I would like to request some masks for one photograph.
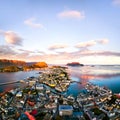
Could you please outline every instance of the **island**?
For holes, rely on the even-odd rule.
[[[67,66],[74,66],[72,67],[77,66],[83,66],[85,65],[78,62],[70,62],[72,63],[67,63]]]

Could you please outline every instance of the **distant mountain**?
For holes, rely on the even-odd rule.
[[[70,62],[72,63],[67,63],[67,66],[84,66],[84,64],[80,64],[79,62]]]
[[[26,62],[25,61],[15,60],[1,59],[0,60],[0,67],[13,66],[25,66],[26,64]]]

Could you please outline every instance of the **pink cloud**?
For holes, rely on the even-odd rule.
[[[81,42],[79,43],[74,47],[79,48],[90,47],[96,45],[96,41],[92,40],[94,41]]]
[[[23,41],[22,37],[21,37],[16,33],[13,31],[6,31],[0,30],[0,35],[2,35],[5,39],[8,44],[17,45],[22,45],[22,41]]]
[[[68,46],[65,44],[53,44],[55,45],[51,45],[48,49],[50,50],[54,50],[66,48]]]
[[[5,39],[7,43],[15,45],[22,45],[22,38],[19,36],[17,36],[19,35],[12,31],[6,31],[8,32],[4,32]]]
[[[0,48],[0,54],[1,58],[12,59],[17,59],[27,61],[46,61],[48,63],[54,63],[52,64],[59,63],[65,63],[73,61],[80,61],[81,63],[81,59],[84,64],[84,62],[88,63],[86,62],[90,63],[88,62],[94,63],[94,61],[98,62],[100,61],[96,59],[96,56],[99,56],[100,59],[105,58],[103,61],[107,59],[106,58],[106,57],[113,58],[119,62],[120,56],[120,52],[112,51],[99,51],[101,50],[96,51],[85,49],[80,50],[73,52],[57,52],[57,54],[47,54],[49,53],[44,54],[44,52],[40,51],[33,51],[21,49],[17,49],[16,47],[12,46],[13,47],[1,45]],[[111,59],[108,60],[111,61]],[[104,61],[106,62],[108,61]],[[91,58],[93,59],[90,59]]]
[[[65,10],[67,11],[60,12],[58,15],[59,18],[70,18],[81,19],[85,18],[84,12],[82,10],[82,12],[75,10]]]
[[[83,42],[78,43],[75,47],[78,48],[85,48],[88,49],[86,48],[91,47],[97,45],[98,43],[102,45],[103,43],[103,45],[108,43],[110,41],[107,39],[103,39],[99,40],[94,40]]]
[[[36,18],[32,18],[25,20],[24,23],[25,24],[33,28],[38,28],[45,29],[45,28],[42,24],[38,23],[35,23]]]

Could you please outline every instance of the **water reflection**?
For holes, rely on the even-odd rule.
[[[95,66],[93,67],[89,66],[85,66],[83,67],[69,67],[68,71],[73,81],[77,81],[77,83],[71,83],[68,89],[67,93],[70,94],[77,95],[84,87],[88,81],[89,81],[95,84],[102,86],[106,86],[111,89],[114,93],[119,93],[120,91],[120,66]],[[36,76],[40,75],[36,73],[38,73],[38,71],[31,71],[25,72],[25,71],[23,72],[5,73],[0,73],[0,83],[2,83],[12,81],[19,80],[32,76]],[[7,91],[20,85],[16,84],[9,84],[11,85],[1,86],[0,87],[0,92]],[[79,82],[81,83],[78,83]]]
[[[78,79],[81,83],[83,87],[85,86],[88,81],[101,86],[106,86],[113,91],[113,92],[118,93],[120,92],[120,66],[116,67],[112,66],[108,66],[108,69],[107,66],[98,66],[94,67],[86,66],[88,67],[84,66],[86,67],[78,67],[74,68],[70,67],[68,71],[69,71],[70,74],[72,79],[74,80],[75,77],[78,78]],[[78,91],[80,89],[79,87]],[[81,85],[80,87],[82,88]]]
[[[8,82],[12,81],[10,82],[14,81],[26,79],[27,77],[34,76],[38,76],[40,75],[36,73],[38,73],[38,71],[21,71],[19,72],[5,73],[0,73],[0,83],[4,83]],[[5,91],[3,92],[10,90],[19,86],[19,88],[21,84],[15,83],[13,84],[12,84],[0,86],[0,92],[2,92]]]

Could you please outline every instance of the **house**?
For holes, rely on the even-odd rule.
[[[61,116],[65,116],[63,115],[67,116],[65,115],[69,116],[73,114],[73,107],[69,105],[59,105],[59,115]]]

